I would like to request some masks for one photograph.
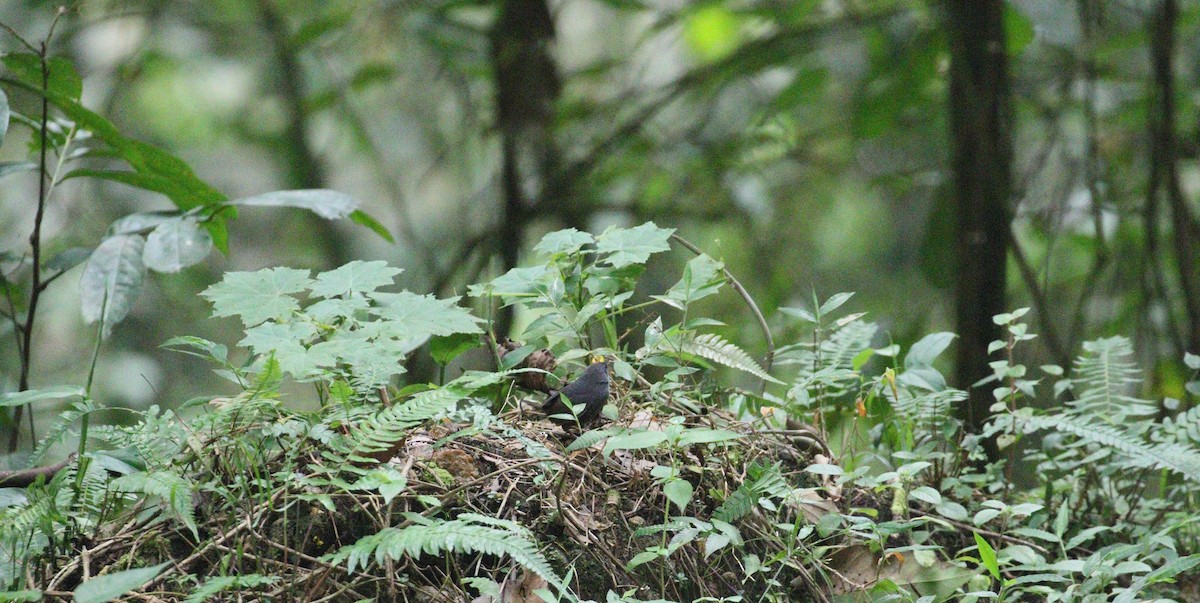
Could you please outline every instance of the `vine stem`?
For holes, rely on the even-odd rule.
[[[722,271],[734,289],[746,303],[759,325],[764,335],[767,346],[767,351],[764,358],[764,369],[768,374],[772,369],[775,352],[775,345],[768,325],[764,316],[754,300],[743,286],[728,269],[722,266]],[[697,255],[703,254],[700,248],[675,233],[671,233],[670,238]],[[765,390],[767,380],[762,380],[759,392],[760,396]]]

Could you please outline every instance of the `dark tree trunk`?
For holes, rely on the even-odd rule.
[[[991,317],[1006,310],[1006,256],[1010,245],[1011,125],[1010,95],[1002,17],[1004,4],[1001,0],[948,0],[946,5],[951,59],[950,104],[951,147],[957,212],[956,252],[958,259],[956,285],[956,328],[960,338],[957,354],[956,381],[965,388],[991,374],[986,346],[1003,335]],[[992,403],[991,388],[983,387],[973,392],[960,413],[971,431],[978,433],[988,417],[988,408]],[[995,444],[988,444],[989,455],[995,458]]]
[[[1159,224],[1157,210],[1160,195],[1165,194],[1171,227],[1171,241],[1176,263],[1186,328],[1183,338],[1188,352],[1200,353],[1200,224],[1190,210],[1181,185],[1177,164],[1179,154],[1175,128],[1176,114],[1173,58],[1179,9],[1177,0],[1161,0],[1150,21],[1150,53],[1153,70],[1152,99],[1149,122],[1151,145],[1150,177],[1147,214],[1152,217],[1146,225],[1151,251],[1156,253]]]
[[[496,124],[502,140],[502,204],[495,238],[504,271],[517,266],[528,223],[545,204],[545,187],[554,165],[555,153],[551,136],[554,118],[554,107],[560,91],[560,84],[551,48],[555,35],[554,22],[546,0],[503,0],[492,33],[492,59],[496,89]],[[498,336],[506,336],[511,325],[511,309],[503,309],[497,318],[495,331]]]
[[[284,16],[272,0],[259,0],[258,5],[262,24],[272,43],[277,71],[279,92],[286,113],[287,123],[282,139],[283,147],[277,155],[287,162],[287,186],[293,188],[324,188],[326,184],[324,166],[309,140],[308,116],[304,104],[306,92],[306,79],[291,42],[291,35]],[[299,218],[307,222],[306,227],[315,234],[317,245],[328,267],[340,266],[352,260],[346,236],[336,223],[305,211]]]

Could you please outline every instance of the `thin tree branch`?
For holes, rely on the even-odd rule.
[[[723,267],[722,271],[734,289],[744,300],[754,316],[762,331],[768,348],[764,358],[764,369],[768,374],[772,370],[775,351],[775,346],[771,332],[764,316],[752,297],[742,285],[729,270]],[[677,234],[672,234],[670,238],[697,255],[703,254],[702,250]],[[766,381],[762,380],[759,394],[765,391]]]

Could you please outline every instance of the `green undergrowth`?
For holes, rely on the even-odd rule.
[[[1191,601],[1200,596],[1196,492],[1200,492],[1200,416],[1192,400],[1144,401],[1127,338],[1085,343],[1074,366],[1026,368],[1017,361],[1030,334],[1019,311],[996,317],[1009,336],[993,345],[995,376],[979,386],[996,398],[985,434],[966,433],[955,413],[968,394],[950,387],[936,365],[955,336],[936,332],[900,350],[842,294],[766,317],[781,345],[761,361],[728,338],[724,326],[696,310],[700,299],[734,294],[721,261],[699,253],[683,265],[678,283],[655,296],[636,289],[648,261],[672,248],[673,232],[650,223],[595,235],[569,229],[549,234],[535,247],[536,261],[469,289],[469,299],[444,299],[395,289],[396,267],[361,260],[321,274],[288,268],[229,274],[203,293],[217,316],[240,320],[244,335],[235,348],[187,335],[163,344],[209,364],[231,383],[223,394],[139,412],[126,425],[88,425],[88,417],[108,408],[80,388],[64,387],[7,396],[5,405],[66,399],[69,405],[33,452],[36,465],[63,440],[80,450],[63,468],[25,487],[0,491],[0,600],[319,601],[850,601]],[[543,394],[520,385],[541,371],[553,387],[578,374],[593,355],[613,356],[613,389],[601,422],[561,427],[544,420],[536,410]],[[492,330],[501,307],[516,310],[519,342],[502,348]],[[404,368],[413,356],[427,356],[442,369],[435,382],[417,382]],[[1000,458],[987,460],[983,441],[996,441]],[[525,362],[536,352],[551,365]]]

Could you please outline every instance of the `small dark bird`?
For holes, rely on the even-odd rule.
[[[553,422],[563,425],[572,425],[577,422],[582,426],[594,421],[599,415],[608,398],[610,387],[610,378],[608,372],[611,360],[607,360],[589,365],[580,377],[550,395],[542,406],[542,410]],[[574,409],[575,420],[568,417],[573,414],[562,399],[564,395]],[[569,415],[565,417],[553,415]]]

